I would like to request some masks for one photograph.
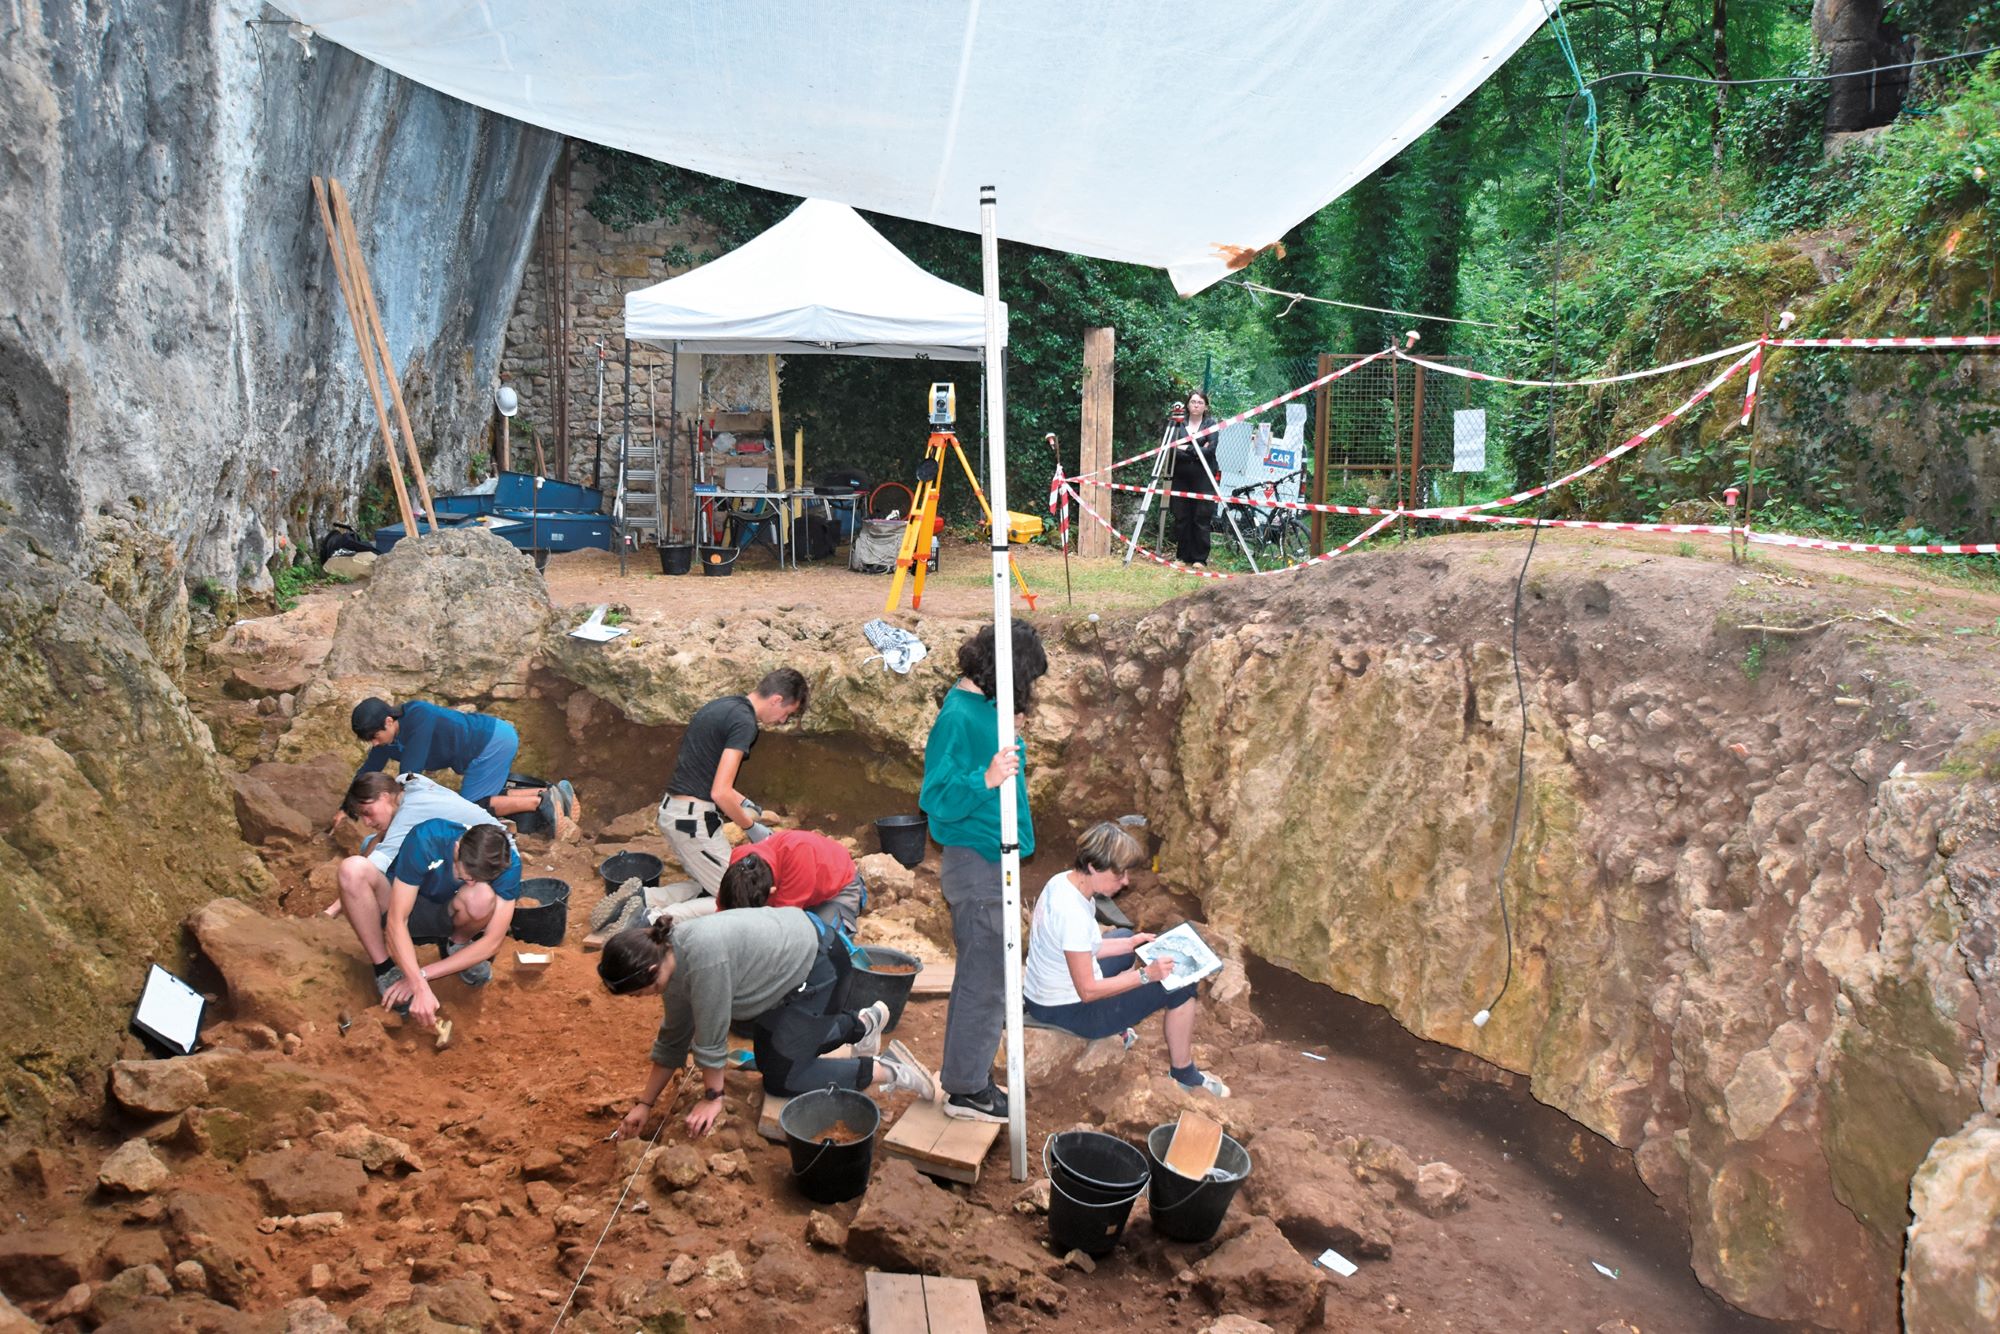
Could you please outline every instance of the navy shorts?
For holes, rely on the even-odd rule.
[[[1086,1039],[1095,1039],[1119,1035],[1154,1013],[1178,1007],[1194,999],[1197,990],[1193,985],[1171,991],[1159,982],[1149,982],[1139,988],[1094,1001],[1057,1005],[1044,1005],[1024,999],[1025,1009],[1036,1021]],[[1126,972],[1138,959],[1131,953],[1101,961],[1101,970],[1106,978]]]
[[[418,895],[408,918],[408,928],[413,944],[441,944],[451,939],[453,932],[449,902],[441,902]],[[386,912],[382,919],[385,931],[388,918]]]
[[[519,734],[512,724],[504,720],[497,720],[493,736],[465,770],[460,793],[467,801],[484,806],[494,797],[503,793],[519,747]]]

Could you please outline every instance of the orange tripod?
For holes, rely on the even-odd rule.
[[[918,483],[885,610],[893,613],[899,605],[905,579],[915,568],[911,609],[920,609],[928,563],[928,542],[937,529],[937,514],[947,449],[955,455],[990,527],[992,519],[990,506],[954,432],[935,429],[928,438],[924,460],[917,471]],[[1031,611],[1035,608],[1035,598],[1010,553],[1009,566]]]

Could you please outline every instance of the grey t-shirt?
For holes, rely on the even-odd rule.
[[[671,1071],[680,1068],[691,1045],[698,1067],[713,1069],[725,1066],[730,1022],[751,1020],[780,1004],[807,980],[820,944],[820,933],[804,910],[796,908],[739,908],[694,918],[676,925],[670,944],[677,963],[662,996],[664,1016],[652,1048],[651,1061]]]
[[[378,871],[387,874],[406,835],[419,824],[432,819],[442,819],[469,828],[480,823],[504,826],[503,822],[459,794],[420,774],[399,774],[398,779],[404,790],[398,809],[388,829],[367,852],[367,858]]]

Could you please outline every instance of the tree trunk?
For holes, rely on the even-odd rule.
[[[1714,77],[1721,82],[1731,78],[1726,34],[1727,0],[1713,0],[1713,55]],[[1719,83],[1713,90],[1712,135],[1712,176],[1719,181],[1723,169],[1724,153],[1723,128],[1727,105],[1728,90]]]
[[[1812,27],[1815,44],[1825,58],[1828,73],[1837,74],[1874,68],[1903,58],[1902,37],[1885,21],[1883,0],[1813,0]],[[1899,111],[1908,82],[1907,70],[1833,80],[1825,118],[1825,132],[1830,135],[1877,127],[1888,123]]]

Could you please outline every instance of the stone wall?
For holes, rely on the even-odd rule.
[[[587,209],[599,176],[589,164],[569,164],[568,348],[551,348],[549,229],[539,228],[507,329],[500,374],[521,394],[522,407],[510,430],[511,467],[525,472],[535,466],[532,440],[539,438],[551,476],[557,471],[556,444],[558,408],[567,415],[569,436],[568,480],[613,487],[619,434],[625,421],[623,302],[630,293],[686,272],[691,265],[672,263],[670,257],[712,258],[716,242],[693,225],[658,222],[616,231],[597,221]],[[686,496],[689,440],[694,421],[710,407],[769,410],[768,378],[763,357],[685,355],[677,392],[673,386],[675,358],[670,349],[637,342],[631,356],[632,443],[667,447],[675,408],[681,423],[672,448],[677,496]],[[603,366],[603,466],[597,470],[599,408],[597,368],[601,353]],[[567,357],[568,393],[565,404],[556,404],[556,356]],[[547,191],[554,207],[562,194],[558,180]],[[677,527],[686,507],[677,504]]]

